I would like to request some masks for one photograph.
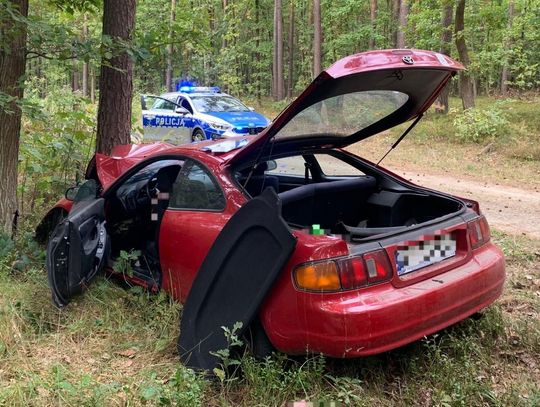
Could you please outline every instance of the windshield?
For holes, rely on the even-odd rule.
[[[349,136],[379,121],[394,112],[406,103],[409,97],[405,93],[389,90],[372,90],[349,93],[328,98],[306,108],[290,120],[276,135],[276,139],[281,139],[305,136],[319,136],[323,137],[332,136]]]
[[[203,113],[210,112],[242,112],[251,111],[247,107],[238,100],[230,96],[218,95],[207,95],[203,96],[191,96],[192,101],[198,111]]]

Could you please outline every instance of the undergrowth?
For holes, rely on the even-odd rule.
[[[33,243],[28,232],[22,232],[14,243],[2,238],[0,270],[0,405],[178,405],[183,406],[214,405],[279,406],[294,400],[339,401],[344,405],[361,406],[427,405],[444,406],[535,406],[540,402],[539,377],[540,333],[538,288],[527,277],[540,262],[537,256],[538,242],[524,238],[516,238],[494,231],[493,238],[503,248],[508,260],[509,276],[505,294],[499,301],[476,318],[470,318],[425,339],[381,355],[351,360],[336,360],[317,355],[291,357],[279,354],[258,361],[247,353],[222,354],[228,359],[228,369],[222,363],[223,379],[210,377],[183,367],[179,362],[176,350],[181,306],[162,294],[153,295],[138,288],[124,288],[106,277],[99,277],[85,295],[79,297],[65,309],[59,310],[52,306],[43,265],[43,250]]]

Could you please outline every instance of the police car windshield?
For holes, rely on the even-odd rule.
[[[220,95],[206,95],[202,96],[191,96],[193,103],[198,111],[203,113],[208,112],[233,112],[240,111],[242,112],[249,111],[249,109],[239,101],[233,97]]]

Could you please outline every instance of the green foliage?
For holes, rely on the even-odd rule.
[[[18,190],[20,202],[19,207],[21,212],[34,212],[36,208],[41,208],[44,202],[49,202],[62,194],[66,188],[83,178],[84,172],[88,162],[94,151],[95,116],[96,112],[95,107],[86,99],[77,94],[65,89],[50,89],[50,94],[44,100],[39,97],[39,81],[36,77],[36,87],[28,92],[27,100],[32,101],[41,108],[38,114],[25,117],[21,139],[20,153],[19,157],[20,179]]]
[[[456,130],[456,136],[460,141],[467,142],[481,143],[486,141],[495,139],[504,136],[508,129],[508,122],[504,116],[503,111],[496,105],[488,109],[482,109],[476,108],[467,110],[454,119],[454,126]]]
[[[211,353],[211,355],[216,356],[220,361],[220,368],[214,368],[213,373],[219,378],[222,383],[230,383],[237,379],[236,375],[237,369],[236,369],[241,363],[241,359],[236,357],[234,353],[238,351],[242,346],[244,342],[238,337],[238,332],[242,327],[242,322],[236,322],[232,328],[226,327],[222,327],[227,343],[227,347]]]
[[[165,380],[161,380],[155,372],[150,373],[148,378],[144,380],[140,387],[140,400],[145,403],[152,402],[159,406],[194,406],[201,405],[203,399],[204,391],[207,386],[205,380],[190,369],[183,367],[179,367],[173,375]]]
[[[140,250],[132,250],[128,252],[123,250],[122,249],[118,258],[116,259],[114,267],[115,270],[125,276],[129,277],[133,277],[133,271],[132,264],[140,258],[141,252]]]

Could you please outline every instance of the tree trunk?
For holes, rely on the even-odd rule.
[[[165,78],[165,83],[167,91],[169,92],[173,91],[172,83],[173,75],[173,56],[174,48],[172,43],[173,33],[173,26],[176,19],[176,0],[171,0],[171,7],[169,27],[168,37],[167,54],[167,66]]]
[[[3,22],[2,31],[2,46],[0,46],[0,93],[14,98],[14,100],[0,107],[0,232],[15,234],[18,214],[17,203],[17,187],[19,143],[21,124],[21,111],[17,103],[23,96],[23,84],[21,80],[25,75],[26,53],[26,24],[9,19]],[[28,17],[28,0],[10,0],[11,5],[23,16]]]
[[[273,43],[272,66],[272,84],[271,91],[273,99],[277,101],[277,77],[278,75],[277,60],[277,10],[278,0],[275,0],[274,3],[273,26],[273,38],[272,45]]]
[[[290,98],[292,97],[294,82],[293,83],[294,65],[294,38],[295,34],[294,13],[294,0],[291,0],[290,4],[289,23],[288,54],[288,72],[287,93],[287,97]]]
[[[97,141],[96,150],[101,153],[109,154],[114,146],[121,144],[129,144],[130,140],[131,118],[131,109],[133,85],[132,81],[133,73],[133,61],[126,51],[120,50],[102,65],[99,83],[100,94],[98,112]],[[131,42],[135,23],[135,14],[136,0],[104,0],[103,23],[102,35],[129,43]]]
[[[89,71],[89,64],[87,59],[83,60],[82,73],[82,92],[84,97],[88,97],[89,93],[88,89]],[[83,16],[83,26],[82,31],[83,41],[88,41],[88,32],[87,17],[86,12]]]
[[[465,0],[458,0],[457,2],[455,20],[455,40],[460,62],[467,68],[470,63],[467,46],[465,41],[464,32],[464,22]],[[460,79],[459,84],[463,107],[464,110],[475,107],[474,98],[473,83],[468,72],[463,71],[459,73]]]
[[[90,100],[93,105],[96,101],[96,93],[95,95],[96,87],[96,83],[95,68],[91,66],[90,67]]]
[[[512,32],[514,9],[514,4],[513,0],[509,0],[508,11],[507,37],[504,43],[505,56],[501,74],[501,85],[500,90],[502,95],[506,95],[508,90],[508,84],[509,60],[508,55],[509,51],[512,47]]]
[[[275,55],[274,59],[275,87],[275,100],[282,100],[284,97],[283,63],[283,38],[282,15],[282,0],[275,0],[274,27],[275,27],[274,42]]]
[[[370,19],[372,32],[369,39],[369,49],[374,49],[376,45],[376,24],[378,11],[378,7],[377,0],[370,0]]]
[[[71,76],[72,82],[72,92],[76,92],[80,90],[79,84],[80,80],[79,69],[77,61],[76,61],[74,57],[72,64],[72,78]]]
[[[441,45],[439,51],[442,54],[450,56],[451,50],[452,32],[451,28],[453,17],[453,1],[447,0],[443,8],[441,22],[442,26]],[[436,107],[436,112],[444,114],[447,114],[449,110],[449,96],[451,84],[448,82],[438,97],[438,107]]]
[[[322,69],[321,67],[322,51],[322,37],[321,14],[321,9],[320,0],[314,0],[313,5],[313,19],[314,29],[313,52],[313,75],[314,77],[318,76]]]
[[[407,19],[408,11],[407,0],[399,0],[398,24],[396,39],[396,48],[405,48],[406,40],[405,42],[406,37],[405,35],[407,24]]]

